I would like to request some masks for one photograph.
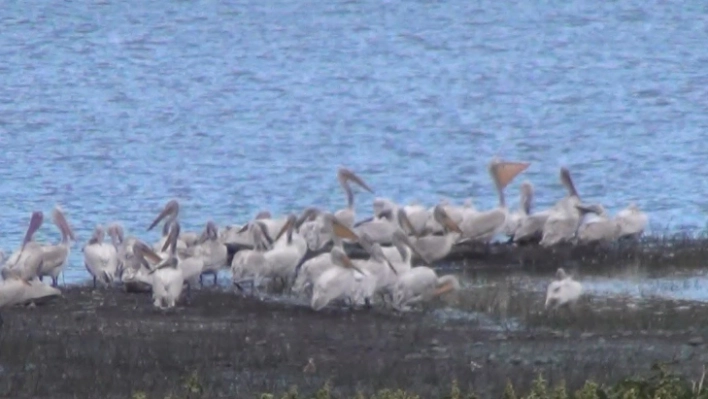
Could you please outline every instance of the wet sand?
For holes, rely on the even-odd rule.
[[[673,362],[676,369],[693,377],[708,360],[708,352],[704,344],[708,309],[701,306],[674,304],[663,309],[649,307],[629,313],[621,309],[613,312],[596,311],[598,300],[583,300],[573,312],[542,313],[542,298],[484,292],[462,297],[452,295],[419,311],[400,315],[383,309],[357,310],[330,308],[316,313],[301,303],[241,296],[219,288],[205,288],[195,292],[190,304],[167,312],[153,309],[149,295],[110,290],[73,287],[65,289],[64,296],[36,307],[11,308],[2,312],[5,321],[0,338],[0,397],[27,398],[125,398],[142,391],[151,399],[185,393],[185,389],[202,390],[202,397],[249,397],[264,392],[283,392],[296,385],[301,393],[311,393],[329,381],[337,393],[370,392],[385,388],[402,388],[434,399],[448,392],[454,378],[462,389],[472,389],[483,397],[499,397],[508,378],[523,388],[540,372],[553,384],[563,379],[573,389],[589,378],[608,382],[636,373],[647,373],[655,361]],[[302,370],[312,357],[316,370],[309,374]],[[479,314],[453,310],[471,301],[462,308],[478,308]]]

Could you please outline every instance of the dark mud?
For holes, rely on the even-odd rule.
[[[499,397],[508,378],[523,388],[540,372],[552,383],[565,380],[571,389],[580,386],[587,378],[610,382],[631,374],[648,372],[652,362],[673,362],[675,368],[693,378],[708,360],[704,339],[708,311],[699,307],[687,313],[668,313],[662,317],[676,319],[657,326],[650,320],[658,320],[652,309],[633,314],[592,311],[595,301],[583,301],[576,309],[548,314],[541,311],[543,304],[524,296],[492,292],[450,297],[417,312],[401,315],[378,309],[352,311],[333,307],[317,313],[300,304],[241,297],[230,292],[205,289],[196,292],[191,303],[168,312],[154,309],[147,295],[75,287],[65,290],[64,297],[36,307],[19,307],[5,310],[0,346],[0,396],[16,398],[126,398],[143,391],[149,399],[184,393],[184,382],[189,378],[204,391],[201,397],[247,398],[263,392],[283,392],[296,385],[301,393],[310,393],[330,381],[336,392],[349,393],[399,387],[426,396],[447,394],[454,378],[462,389],[472,389],[484,397]],[[465,301],[474,303],[482,313],[475,315],[454,310]],[[312,357],[316,371],[307,374],[302,370]],[[593,316],[586,320],[582,315],[589,312]],[[509,320],[517,320],[514,329]]]

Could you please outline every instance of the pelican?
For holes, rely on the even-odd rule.
[[[259,221],[248,224],[248,231],[251,235],[254,248],[242,250],[236,253],[233,258],[231,263],[232,281],[234,285],[243,291],[241,284],[245,281],[250,281],[252,289],[257,287],[262,279],[269,274],[267,262],[263,253],[268,249],[268,244],[264,237],[264,231],[266,227]]]
[[[354,260],[353,263],[365,274],[361,280],[359,297],[356,301],[358,304],[362,299],[369,306],[375,294],[379,294],[383,297],[390,292],[391,287],[400,273],[398,268],[387,258],[382,248],[378,243],[374,243],[365,233],[359,237],[359,242],[371,257],[365,260]],[[396,244],[400,245],[405,241],[401,236],[405,237],[405,234],[399,230],[394,235]],[[404,262],[398,262],[403,270],[407,267]],[[393,248],[398,252],[399,248]],[[403,258],[404,254],[398,254]],[[410,255],[407,251],[405,254]]]
[[[340,168],[338,171],[337,178],[347,198],[347,207],[336,211],[334,215],[342,224],[349,228],[352,228],[355,220],[354,194],[349,182],[353,182],[367,191],[373,194],[373,190],[358,176],[351,171],[345,168]]]
[[[529,181],[522,184],[522,198],[521,203],[525,213],[520,219],[516,228],[509,232],[512,240],[515,244],[538,243],[542,238],[544,226],[549,216],[553,213],[553,209],[547,209],[539,212],[531,213],[534,193],[533,187]],[[524,190],[524,184],[528,185]]]
[[[331,301],[339,299],[350,299],[352,302],[357,294],[356,282],[363,278],[364,274],[352,261],[340,247],[333,247],[330,253],[330,261],[333,267],[329,268],[320,275],[315,282],[313,288],[313,294],[311,300],[311,308],[318,311],[328,305]]]
[[[460,228],[449,216],[445,211],[443,205],[438,204],[433,211],[433,217],[444,229],[443,235],[430,235],[412,240],[413,245],[417,250],[422,258],[427,262],[433,262],[442,259],[448,255],[453,246],[458,240],[462,232]]]
[[[560,178],[561,182],[568,192],[567,196],[557,202],[548,217],[544,225],[540,245],[547,247],[570,241],[574,238],[581,219],[579,210],[575,207],[580,203],[580,198],[567,168],[562,167],[560,173]]]
[[[113,244],[104,243],[105,231],[101,225],[97,225],[94,230],[92,238],[88,242],[83,248],[85,266],[93,278],[93,285],[95,289],[98,280],[105,285],[111,284],[115,279],[118,267],[118,258],[116,248]]]
[[[27,279],[23,278],[18,270],[3,269],[1,273],[3,280],[0,284],[0,309],[2,309],[35,300],[61,295],[61,291],[57,288],[49,286],[37,280],[28,281]],[[3,319],[0,315],[0,327],[3,323]]]
[[[300,260],[307,250],[307,244],[304,238],[295,232],[297,221],[297,216],[293,214],[288,216],[286,223],[276,237],[272,249],[263,254],[268,265],[268,269],[271,279],[280,279],[283,283],[283,287],[290,286],[292,277],[294,276],[295,269]]]
[[[131,267],[137,269],[139,265],[135,261],[135,257],[133,251],[133,246],[137,239],[133,236],[125,237],[123,227],[118,223],[112,223],[106,228],[106,233],[111,239],[112,244],[115,247],[118,263],[116,276],[121,279],[125,270]]]
[[[583,290],[582,284],[574,280],[561,268],[558,268],[556,275],[557,279],[549,284],[547,291],[546,300],[544,306],[547,310],[550,304],[556,308],[565,305],[571,305],[577,302],[582,294]]]
[[[56,206],[52,213],[52,217],[55,224],[60,230],[62,238],[58,244],[40,245],[42,255],[41,260],[42,264],[37,275],[41,280],[43,276],[50,276],[52,280],[52,286],[56,287],[58,282],[58,275],[62,272],[70,254],[71,241],[75,240],[75,236],[64,215],[60,207]]]
[[[226,266],[228,254],[227,247],[218,240],[218,228],[213,221],[208,221],[202,234],[197,243],[192,246],[188,252],[192,257],[199,257],[202,261],[203,265],[201,274],[213,274],[214,278],[214,285],[217,285],[218,272],[221,268]]]
[[[642,235],[648,223],[648,215],[639,209],[635,203],[630,203],[628,207],[617,213],[615,219],[620,227],[620,231],[619,238],[629,237],[630,238],[637,238]]]
[[[30,222],[22,243],[21,247],[12,253],[5,263],[5,267],[11,269],[22,268],[27,258],[34,252],[41,252],[41,245],[32,239],[36,232],[41,226],[43,222],[43,212],[39,211],[36,211],[31,214]]]
[[[295,269],[294,283],[291,289],[297,293],[302,293],[308,288],[328,269],[332,266],[329,252],[321,252],[331,242],[333,247],[337,247],[343,250],[343,244],[342,239],[348,239],[354,241],[358,241],[358,236],[351,230],[338,221],[332,214],[309,209],[305,212],[318,215],[310,229],[303,232],[307,245],[307,251],[298,263]]]
[[[519,210],[509,214],[504,229],[504,233],[513,239],[519,230],[524,220],[530,215],[533,198],[533,185],[528,181],[523,181],[520,187]]]
[[[415,267],[400,276],[396,282],[393,291],[393,305],[396,310],[407,310],[413,304],[429,300],[433,298],[448,292],[457,290],[461,287],[458,280],[454,275],[449,275],[438,277],[434,270],[428,267],[422,266]]]
[[[415,236],[417,233],[408,218],[406,213],[403,208],[399,208],[394,205],[391,207],[387,207],[382,211],[379,212],[378,217],[370,221],[361,224],[355,227],[353,231],[358,236],[366,234],[370,237],[372,241],[381,244],[391,244],[394,232],[400,228],[407,232],[412,232]]]
[[[474,206],[472,198],[468,198],[464,200],[462,206],[458,206],[450,204],[449,200],[443,197],[439,202],[445,212],[455,224],[459,226],[466,217],[471,217],[478,213],[476,207]],[[429,234],[438,234],[443,232],[445,228],[437,222],[433,214],[435,207],[431,207],[428,212],[430,217],[429,217],[424,230],[416,230],[420,232],[422,231]]]
[[[426,230],[426,226],[431,217],[431,213],[428,209],[421,205],[416,202],[410,204],[403,207],[403,209],[412,225],[414,231],[419,232],[423,232]]]
[[[489,171],[496,188],[499,201],[499,207],[488,211],[467,214],[459,226],[463,233],[463,237],[467,240],[488,243],[498,234],[502,232],[507,220],[508,215],[508,211],[505,200],[504,190],[514,178],[529,167],[530,163],[520,162],[507,162],[494,158],[489,165]]]
[[[145,255],[158,264],[149,272],[152,276],[153,305],[162,309],[174,307],[181,294],[185,280],[184,275],[180,266],[180,261],[177,255],[177,243],[180,233],[180,226],[177,220],[171,221],[170,233],[162,249],[163,253],[169,245],[169,255],[164,259],[147,248],[143,249]]]
[[[166,242],[169,236],[170,228],[173,221],[176,221],[179,215],[180,207],[178,201],[173,199],[166,203],[163,209],[150,225],[147,230],[150,231],[164,219],[164,222],[161,239],[153,247],[153,252],[160,252],[163,248],[167,248]],[[189,245],[187,243],[192,243],[198,241],[198,236],[194,233],[187,232],[178,237],[177,244],[177,249],[180,250],[186,249]]]
[[[284,225],[287,223],[287,218],[283,218],[273,219],[269,211],[260,211],[256,216],[253,221],[243,226],[239,231],[239,233],[243,233],[248,229],[248,225],[251,223],[257,222],[261,224],[263,234],[268,237],[268,241],[273,241],[269,238],[272,237],[282,230]]]
[[[621,229],[617,221],[610,218],[602,205],[598,204],[584,205],[586,204],[580,204],[575,206],[584,216],[582,221],[579,226],[576,233],[576,239],[578,243],[611,242],[617,239],[620,235]]]

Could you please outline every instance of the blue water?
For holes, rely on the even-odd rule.
[[[696,0],[677,4],[629,0],[600,3],[574,0],[536,2],[336,0],[280,1],[171,1],[152,3],[134,0],[77,2],[28,0],[4,2],[0,15],[0,136],[2,175],[0,194],[2,248],[15,249],[33,209],[49,212],[56,202],[63,206],[82,244],[95,224],[118,220],[131,232],[152,241],[158,234],[143,231],[167,198],[180,198],[185,229],[199,229],[209,217],[221,224],[243,221],[264,208],[280,214],[312,204],[332,208],[345,204],[334,175],[339,165],[356,170],[380,195],[399,201],[437,202],[442,196],[458,201],[472,195],[478,208],[492,207],[496,200],[485,166],[493,155],[533,162],[525,176],[537,186],[537,205],[544,208],[564,194],[557,179],[559,165],[570,167],[582,197],[602,202],[613,212],[634,200],[649,213],[656,228],[699,229],[705,225],[708,206],[708,142],[708,46],[708,3]],[[72,275],[84,276],[78,245],[72,258]],[[57,230],[48,222],[37,239],[57,239]],[[373,195],[358,195],[360,213],[369,210]],[[515,206],[520,178],[507,190]]]

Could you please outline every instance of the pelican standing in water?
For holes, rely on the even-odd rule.
[[[546,247],[553,246],[559,244],[569,242],[574,238],[581,219],[580,211],[575,207],[580,203],[580,199],[568,169],[562,166],[560,173],[560,178],[562,185],[568,190],[568,195],[557,202],[545,223],[543,229],[543,235],[539,245]]]
[[[97,280],[103,284],[108,285],[112,283],[116,277],[118,266],[118,258],[116,248],[113,244],[104,243],[105,231],[101,225],[97,225],[94,230],[92,237],[83,248],[85,266],[88,271],[92,275],[94,288],[96,288]]]
[[[396,310],[407,310],[414,304],[426,301],[451,291],[459,290],[460,286],[458,279],[454,275],[449,275],[438,277],[434,270],[428,267],[422,266],[415,267],[400,276],[395,284],[393,291],[393,305]]]
[[[349,228],[353,228],[355,217],[354,194],[350,185],[349,182],[353,182],[365,190],[373,194],[373,190],[358,176],[351,171],[345,168],[340,168],[338,171],[337,177],[340,184],[345,193],[347,200],[347,207],[336,211],[334,215],[342,224]]]
[[[509,213],[505,202],[504,189],[512,182],[514,178],[529,167],[531,163],[519,162],[507,162],[494,158],[489,165],[489,172],[495,185],[499,201],[499,206],[494,209],[469,215],[461,222],[459,226],[463,233],[463,238],[467,240],[486,243],[490,242],[496,235],[502,232],[506,224]]]
[[[546,300],[544,305],[547,310],[551,306],[558,308],[564,305],[570,305],[575,304],[582,294],[583,290],[582,284],[576,281],[561,268],[558,268],[556,275],[556,280],[550,283],[547,290]]]

